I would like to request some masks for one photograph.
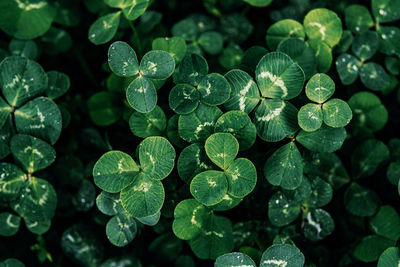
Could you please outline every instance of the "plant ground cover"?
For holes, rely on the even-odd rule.
[[[271,0],[198,0],[194,1],[132,0],[1,0],[0,6],[0,266],[260,266],[264,267],[339,266],[365,266],[394,267],[400,265],[400,252],[397,244],[400,236],[399,198],[400,186],[399,90],[400,56],[400,0],[347,1]]]

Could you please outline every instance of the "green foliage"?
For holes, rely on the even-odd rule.
[[[193,1],[106,0],[1,0],[0,5],[0,234],[0,266],[152,266],[294,266],[397,266],[399,262],[400,219],[398,205],[400,190],[400,141],[397,137],[400,96],[399,82],[400,64],[400,0],[342,1],[203,0]]]

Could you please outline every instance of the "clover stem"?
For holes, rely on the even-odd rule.
[[[137,49],[137,53],[139,56],[140,59],[143,55],[143,51],[139,35],[134,25],[133,26],[133,21],[128,21],[129,25],[132,30],[133,35],[134,43]]]

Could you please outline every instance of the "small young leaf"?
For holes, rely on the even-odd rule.
[[[135,20],[143,14],[146,10],[148,6],[150,1],[148,0],[137,0],[133,1],[125,1],[123,8],[122,6],[121,8],[127,20]]]
[[[323,117],[325,124],[331,127],[337,128],[346,126],[350,121],[352,118],[352,111],[348,104],[344,101],[340,99],[334,98],[333,98],[322,105]]]
[[[278,245],[273,245],[266,250],[262,255],[261,261],[260,263],[260,267],[273,267],[277,266],[294,267],[303,267],[305,260],[304,256],[298,248],[292,245],[282,244]]]
[[[106,226],[106,233],[107,237],[112,244],[116,246],[121,247],[125,246],[131,242],[135,238],[137,230],[137,226],[135,220],[131,217],[122,213],[116,215],[109,220]]]
[[[207,138],[205,145],[205,150],[208,156],[212,162],[222,169],[225,170],[232,164],[239,150],[239,144],[235,137],[231,134],[227,133],[216,133]]]
[[[144,55],[141,61],[140,66],[140,70],[146,78],[153,79],[165,79],[171,76],[175,69],[175,62],[172,56],[167,52],[160,50],[152,50]]]
[[[342,33],[342,24],[340,19],[335,12],[324,8],[312,9],[305,17],[304,20],[304,28],[307,35],[310,39],[315,39],[323,41],[327,43],[331,47],[332,47],[339,43]]]
[[[320,105],[310,103],[301,107],[298,113],[298,121],[299,125],[304,131],[311,132],[317,130],[322,126],[323,118],[323,114]]]
[[[167,123],[166,117],[164,111],[157,105],[153,110],[148,113],[134,112],[131,116],[129,120],[129,125],[131,130],[133,134],[139,137],[144,138],[151,136],[161,135],[165,130]]]
[[[139,171],[139,169],[134,160],[127,154],[120,151],[109,151],[102,156],[95,164],[93,170],[93,175],[95,184],[103,190],[110,193],[115,193],[120,191],[131,183]]]
[[[48,73],[47,71],[48,81],[48,86],[46,90],[46,94],[49,98],[54,100],[55,99],[60,97],[66,93],[69,89],[70,87],[70,81],[69,77],[65,74],[61,72],[55,71],[49,71]]]
[[[96,45],[104,44],[110,41],[115,35],[117,31],[119,25],[121,12],[119,11],[117,12],[108,14],[99,18],[90,26],[89,30],[88,37],[91,42]]]
[[[144,113],[150,112],[156,107],[157,99],[157,92],[154,86],[153,82],[143,76],[140,76],[131,82],[128,87],[126,91],[126,97],[128,102],[130,106],[139,112]]]
[[[332,96],[335,90],[335,84],[333,80],[327,75],[322,73],[318,73],[311,77],[311,79],[307,82],[305,91],[308,98],[312,101],[322,104]]]
[[[111,69],[117,76],[126,77],[137,75],[139,71],[139,66],[136,54],[134,50],[132,49],[130,45],[125,42],[118,41],[111,44],[108,51],[108,63]]]
[[[293,190],[297,188],[301,183],[303,176],[303,166],[302,159],[301,155],[294,142],[291,142],[281,147],[272,154],[272,155],[266,162],[264,166],[264,175],[269,182],[274,185],[279,186],[285,189],[289,190]]]

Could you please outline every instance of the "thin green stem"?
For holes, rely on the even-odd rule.
[[[137,53],[139,56],[140,59],[143,55],[143,50],[142,45],[140,39],[140,37],[134,25],[133,26],[133,21],[129,21],[129,25],[132,30],[134,41],[135,44],[137,49]]]

